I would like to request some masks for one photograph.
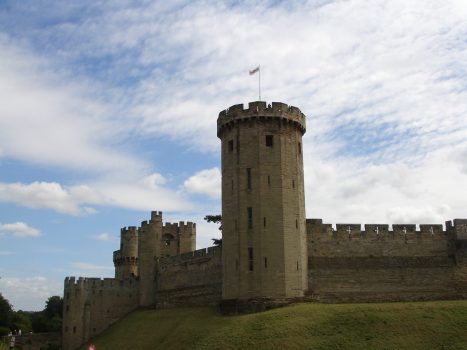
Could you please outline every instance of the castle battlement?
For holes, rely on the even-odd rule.
[[[66,276],[64,284],[65,290],[71,289],[76,290],[100,289],[117,288],[123,288],[121,289],[129,288],[133,288],[137,283],[136,279],[131,278],[123,279],[123,280],[112,278],[98,278],[80,277],[76,279],[76,278],[72,276],[67,278]]]
[[[125,227],[121,228],[121,232],[122,236],[124,234],[137,235],[137,232],[138,230],[136,226],[127,226],[129,227]]]
[[[179,234],[190,234],[188,235],[194,234],[194,230],[196,227],[196,223],[191,222],[187,222],[181,221],[177,223],[172,223],[168,222],[164,223],[163,227],[163,231],[167,231],[176,232]]]
[[[446,222],[446,230],[443,230],[443,225],[439,224],[419,224],[419,231],[416,224],[394,224],[391,226],[387,224],[364,224],[362,229],[362,224],[351,224],[337,223],[335,230],[331,224],[323,224],[322,219],[307,219],[307,231],[311,239],[322,240],[351,240],[355,239],[370,240],[401,240],[405,241],[446,240],[450,232],[458,232],[462,225],[461,220],[454,220],[454,224],[451,228]]]
[[[244,108],[243,104],[234,105],[227,109],[220,112],[217,122],[217,129],[218,137],[220,137],[222,129],[226,127],[230,127],[239,122],[255,120],[275,120],[289,122],[293,123],[297,127],[304,133],[306,129],[306,118],[299,108],[278,102],[272,102],[272,105],[262,101],[257,101],[248,103],[248,108]]]
[[[216,256],[220,256],[222,253],[222,248],[218,246],[213,246],[207,248],[199,249],[191,252],[185,253],[178,255],[164,257],[160,257],[158,260],[160,266],[165,267],[173,265],[192,263],[197,263],[203,261],[207,258],[211,258]]]

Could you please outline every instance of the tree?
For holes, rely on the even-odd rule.
[[[3,327],[10,327],[14,314],[13,309],[11,305],[8,300],[3,297],[1,293],[0,294],[0,326]]]
[[[210,222],[220,224],[219,229],[220,230],[222,230],[222,215],[206,215],[204,219],[205,220],[208,222]]]
[[[222,215],[206,215],[204,219],[205,220],[209,223],[216,223],[220,225],[218,230],[222,230]],[[219,238],[212,238],[214,246],[221,246],[222,244],[222,238],[218,239]]]
[[[61,330],[62,324],[63,300],[60,296],[53,296],[48,298],[45,308],[41,312],[37,312],[33,314],[32,319],[32,326],[35,333],[42,332],[57,332]]]
[[[47,318],[51,319],[55,316],[62,317],[63,309],[63,300],[64,299],[59,296],[51,296],[46,302],[46,306],[44,310],[44,312],[47,317]]]
[[[28,332],[32,330],[32,326],[31,313],[27,313],[23,311],[19,310],[19,311],[15,313],[13,319],[12,324],[13,328],[17,330],[21,329],[24,332]]]

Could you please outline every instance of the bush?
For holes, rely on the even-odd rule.
[[[10,329],[7,327],[0,327],[0,337],[8,335],[10,333]]]

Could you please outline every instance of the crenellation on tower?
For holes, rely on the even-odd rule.
[[[255,122],[264,123],[273,123],[281,126],[285,126],[288,124],[300,130],[303,136],[306,130],[306,120],[305,115],[301,112],[299,108],[282,103],[277,102],[267,105],[266,102],[260,101],[250,102],[248,108],[244,109],[243,104],[236,105],[232,106],[226,110],[220,112],[217,123],[218,129],[217,133],[219,138],[223,139],[222,133],[226,130],[230,130],[239,124]]]

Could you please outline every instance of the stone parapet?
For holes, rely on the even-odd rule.
[[[220,112],[217,121],[217,134],[220,138],[224,128],[230,128],[238,123],[256,120],[261,121],[274,120],[294,125],[301,130],[302,136],[306,130],[306,117],[297,107],[278,102],[272,102],[272,104],[268,104],[265,102],[257,101],[248,103],[248,108],[244,109],[243,104],[234,105],[227,109]]]

